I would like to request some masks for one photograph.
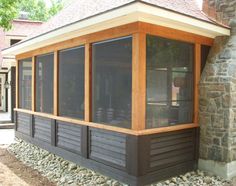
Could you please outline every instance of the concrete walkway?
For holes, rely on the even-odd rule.
[[[14,136],[15,134],[14,129],[0,129],[0,146],[3,147],[3,146],[6,147],[10,145],[10,144],[14,142]]]
[[[11,117],[10,113],[4,112],[0,112],[0,123],[5,123],[11,121]]]

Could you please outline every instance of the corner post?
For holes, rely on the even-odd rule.
[[[144,33],[135,33],[133,35],[132,48],[133,48],[132,53],[132,130],[138,131],[139,130],[143,130],[145,129],[146,117],[146,34]]]
[[[35,97],[36,90],[35,92],[36,88],[35,90],[36,86],[35,87],[36,72],[36,62],[35,58],[36,59],[34,55],[32,58],[32,89],[31,96],[32,100],[31,105],[32,103],[31,108],[34,113],[36,107],[35,106],[35,102],[36,104],[35,100],[36,96]]]
[[[84,111],[85,109],[84,118],[86,122],[90,122],[91,120],[91,89],[92,77],[91,72],[92,66],[91,53],[92,55],[91,45],[90,43],[86,43],[85,46],[85,80],[84,85],[85,87],[84,92],[85,106]]]
[[[195,52],[194,69],[194,121],[192,121],[196,124],[198,124],[198,118],[199,102],[199,87],[201,71],[201,45],[197,43],[195,45]]]
[[[59,67],[58,52],[59,51],[54,51],[54,79],[53,84],[54,88],[53,91],[54,89],[53,95],[54,93],[53,100],[53,114],[56,116],[58,116],[58,76],[59,72],[58,74]]]

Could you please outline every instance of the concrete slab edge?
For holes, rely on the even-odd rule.
[[[210,172],[221,177],[225,179],[230,179],[236,176],[236,161],[228,162],[230,163],[222,162],[218,162],[211,160],[209,160],[199,159],[198,164],[198,168],[201,170],[205,171]]]

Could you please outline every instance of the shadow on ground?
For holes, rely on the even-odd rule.
[[[16,180],[17,178],[18,180],[17,185],[21,185],[38,186],[54,186],[55,184],[50,182],[47,178],[43,177],[38,171],[31,169],[33,168],[28,167],[22,163],[18,160],[4,148],[0,147],[0,166],[5,167],[4,171],[0,172],[0,174],[4,174],[0,177],[5,179],[3,180],[0,179],[0,186],[3,182],[5,186],[6,185],[14,185],[14,175]],[[10,176],[8,175],[12,175],[12,177],[8,178],[6,178]]]

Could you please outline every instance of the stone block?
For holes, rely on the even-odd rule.
[[[210,91],[207,93],[207,97],[210,98],[215,98],[220,97],[223,93],[224,92],[216,91]]]
[[[213,144],[219,146],[220,146],[221,142],[220,143],[220,138],[213,138]]]
[[[221,105],[225,108],[227,108],[231,107],[230,101],[231,103],[231,98],[229,94],[225,94],[224,96],[223,94],[222,100],[222,104],[224,105]]]
[[[224,117],[223,119],[222,115],[217,115],[215,114],[211,116],[212,126],[214,128],[223,128],[224,124]]]
[[[199,104],[202,106],[207,106],[209,103],[208,99],[202,98],[199,99]]]
[[[222,148],[217,146],[213,146],[210,148],[208,148],[208,154],[207,158],[211,160],[220,161],[224,160],[223,159],[222,152]]]

